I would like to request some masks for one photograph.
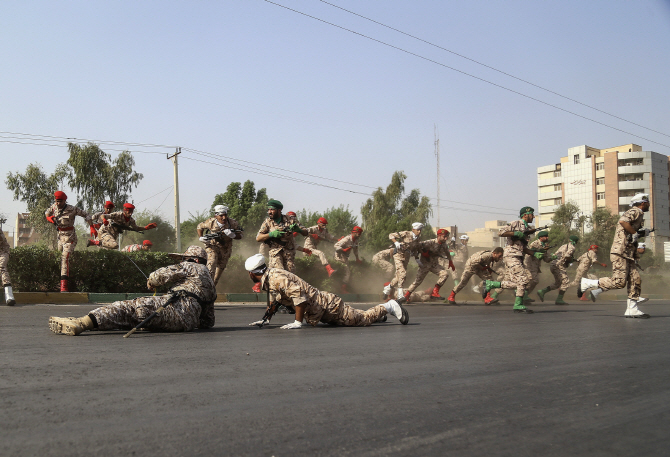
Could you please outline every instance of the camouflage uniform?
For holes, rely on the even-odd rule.
[[[128,245],[123,248],[122,249],[123,252],[135,252],[142,251],[143,249],[143,245],[137,244],[131,244],[133,245]]]
[[[532,292],[539,282],[539,275],[541,272],[541,264],[543,260],[546,263],[551,263],[551,256],[545,252],[542,259],[538,259],[533,256],[526,255],[524,262],[524,266],[529,273],[531,278],[526,288],[527,293]],[[542,243],[538,238],[529,244],[528,248],[531,250],[544,250],[546,243]]]
[[[393,265],[386,259],[392,259],[393,253],[393,249],[385,249],[375,254],[372,258],[371,263],[379,267],[387,273],[392,276],[394,271]]]
[[[271,238],[264,242],[269,245],[268,262],[268,267],[273,268],[279,268],[293,272],[295,271],[295,265],[294,261],[295,255],[295,244],[293,234],[289,227],[294,223],[287,215],[282,215],[279,222],[267,217],[259,229],[258,235],[267,234],[273,231],[279,231],[286,232],[279,240]],[[305,227],[299,226],[303,229]]]
[[[144,230],[145,228],[137,225],[133,217],[125,218],[123,211],[118,211],[106,215],[106,219],[109,221],[108,225],[102,225],[98,233],[98,238],[100,242],[100,247],[112,250],[118,248],[118,238],[119,234],[123,233],[123,229],[114,226],[113,223],[123,225],[138,230]]]
[[[11,285],[11,282],[7,267],[10,253],[10,247],[5,237],[4,232],[0,230],[0,276],[2,280],[2,285]]]
[[[391,287],[397,289],[402,289],[407,275],[407,266],[413,252],[415,252],[419,242],[419,237],[415,235],[412,231],[402,231],[389,234],[389,238],[391,241],[395,240],[401,243],[401,246],[393,256],[396,270],[395,272],[395,276],[391,282]]]
[[[563,245],[553,254],[559,257],[551,262],[550,270],[555,280],[554,284],[550,286],[551,290],[559,289],[559,293],[564,293],[570,285],[570,281],[566,271],[568,266],[567,264],[571,261],[576,249],[574,245],[570,242]]]
[[[352,250],[358,258],[358,238],[355,242],[351,234],[350,234],[341,239],[334,245],[335,251],[335,260],[343,264],[344,276],[342,280],[343,284],[348,284],[351,273],[348,264],[349,257]],[[345,251],[343,250],[347,248],[352,248],[351,250]]]
[[[71,205],[65,205],[63,209],[59,209],[56,203],[55,203],[45,211],[45,217],[54,216],[58,233],[58,250],[62,252],[61,263],[61,278],[65,277],[69,277],[69,262],[71,254],[75,249],[77,242],[77,238],[76,231],[74,227],[75,217],[79,216],[85,219],[87,224],[91,225],[91,217],[85,211]]]
[[[454,255],[452,259],[455,269],[453,272],[453,278],[459,278],[464,270],[465,265],[469,259],[469,250],[468,246],[463,244],[459,242],[455,242],[457,243],[452,244],[452,251],[454,251]]]
[[[494,262],[491,251],[485,250],[486,251],[481,251],[474,254],[468,259],[463,268],[463,272],[458,285],[454,290],[455,294],[459,293],[467,284],[472,276],[476,275],[483,280],[492,280],[492,266]]]
[[[220,225],[216,217],[212,217],[198,224],[197,230],[208,230],[212,233],[221,233],[220,238],[216,240],[212,240],[205,242],[205,250],[207,254],[207,266],[216,286],[220,277],[226,267],[232,252],[233,239],[222,233],[226,229],[239,230],[240,226],[236,220],[229,218],[226,219],[223,224]],[[238,233],[242,236],[242,232]]]
[[[324,240],[335,243],[335,237],[328,232],[327,227],[322,230],[316,225],[311,227],[307,228],[308,234],[305,240],[304,244],[304,248],[311,250],[312,254],[318,256],[323,266],[330,264],[329,263],[325,255],[322,251],[317,249],[319,244],[321,240]],[[317,239],[314,239],[313,235],[317,235]]]
[[[579,286],[580,282],[583,277],[588,277],[588,272],[591,267],[593,263],[597,262],[597,253],[593,250],[588,250],[577,259],[578,263],[577,271],[573,282],[568,285],[573,286]]]
[[[158,269],[149,275],[149,281],[155,288],[176,281],[170,292],[185,291],[197,295],[200,300],[189,296],[182,296],[167,306],[146,325],[147,329],[157,331],[190,331],[196,328],[212,328],[215,322],[214,305],[216,298],[215,287],[209,271],[205,265],[189,262],[182,262],[178,264]],[[132,300],[119,301],[93,310],[88,314],[94,316],[99,330],[130,329],[136,326],[161,306],[169,301],[171,294],[161,296],[143,297]]]
[[[530,281],[530,273],[524,268],[523,261],[524,254],[523,249],[526,243],[513,237],[507,237],[507,244],[504,249],[503,260],[506,269],[505,276],[501,282],[501,289],[516,289],[516,297],[523,297],[527,286]],[[499,234],[507,232],[523,231],[527,230],[526,225],[523,220],[516,220],[499,230]],[[530,236],[526,235],[524,240],[527,242]]]
[[[635,265],[635,254],[637,250],[637,243],[630,242],[627,238],[627,233],[621,224],[617,224],[613,244],[610,253],[610,258],[612,265],[612,273],[611,277],[599,278],[599,287],[603,289],[621,289],[627,284],[628,298],[635,300],[639,299],[641,288],[641,279],[638,271]],[[638,207],[632,207],[623,214],[619,220],[629,223],[636,231],[641,229],[644,222],[644,212]]]
[[[427,302],[431,301],[433,297],[432,296],[433,289],[431,288],[430,288],[423,291],[415,291],[411,293],[409,301],[414,303],[419,302]]]
[[[304,317],[307,322],[314,326],[321,322],[334,325],[353,326],[369,326],[388,313],[384,305],[377,305],[365,311],[358,310],[349,306],[338,296],[328,292],[320,291],[292,273],[277,268],[269,268],[261,279],[261,288],[269,292],[270,301],[279,303],[286,306],[305,305]]]
[[[408,287],[407,291],[412,292],[421,284],[429,272],[431,272],[438,276],[437,286],[442,287],[448,277],[448,271],[440,264],[439,259],[442,257],[449,257],[449,248],[447,243],[439,243],[437,239],[431,239],[425,241],[419,242],[416,248],[420,254],[419,258],[421,262],[416,278],[412,284]]]

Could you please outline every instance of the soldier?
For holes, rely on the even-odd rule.
[[[342,238],[334,245],[335,251],[335,260],[343,264],[344,273],[343,282],[341,288],[343,293],[348,293],[348,285],[351,273],[348,264],[350,254],[351,254],[352,249],[357,263],[361,263],[358,253],[358,240],[363,231],[362,227],[356,226],[352,230],[350,235],[348,235]]]
[[[295,253],[295,245],[293,231],[306,235],[306,229],[285,215],[282,215],[283,204],[279,200],[270,199],[267,204],[268,208],[268,217],[262,224],[255,239],[259,242],[268,244],[269,248],[269,264],[271,268],[280,268],[291,272],[295,271],[294,257]]]
[[[393,257],[393,255],[395,248],[388,248],[383,250],[376,253],[372,258],[371,263],[377,266],[387,273],[390,280],[384,284],[383,292],[385,297],[383,298],[386,300],[393,298],[394,294],[394,289],[393,291],[390,285],[390,281],[394,275],[394,268],[390,261]]]
[[[524,265],[530,274],[531,278],[524,295],[524,302],[535,302],[529,296],[539,282],[539,275],[541,272],[541,262],[543,261],[547,263],[551,263],[551,256],[546,252],[550,248],[547,244],[549,233],[543,230],[538,233],[538,238],[529,244],[528,248],[535,253],[532,255],[526,255],[524,261]]]
[[[61,191],[54,192],[55,203],[45,211],[45,216],[48,221],[56,226],[58,233],[58,250],[62,252],[61,261],[61,265],[60,292],[69,292],[69,265],[71,253],[74,252],[77,242],[77,237],[74,225],[76,216],[83,217],[90,226],[92,225],[91,218],[85,211],[66,203],[67,195]]]
[[[404,298],[405,293],[403,288],[407,273],[407,267],[412,253],[416,251],[424,224],[416,222],[412,224],[412,230],[397,232],[389,234],[389,238],[393,243],[395,248],[395,252],[393,256],[396,270],[395,275],[390,285],[391,289],[397,289],[397,298]]]
[[[291,234],[293,238],[297,237],[298,234],[302,234],[303,236],[307,236],[307,229],[298,221],[296,212],[291,211],[286,213],[292,226],[297,227]],[[297,245],[297,243],[294,239],[293,248],[292,250],[288,251],[288,255],[290,258],[290,263],[294,265],[292,272],[295,272],[295,261],[296,251],[300,251],[310,257],[312,253],[311,250]]]
[[[104,206],[104,210],[97,212],[92,215],[92,219],[91,236],[93,239],[97,239],[99,234],[98,231],[101,227],[103,223],[102,214],[111,214],[112,210],[115,206],[112,201],[106,201]]]
[[[118,237],[125,230],[130,229],[136,231],[140,231],[153,229],[157,227],[157,223],[151,222],[144,227],[138,226],[132,216],[135,209],[134,205],[130,203],[124,203],[122,211],[115,212],[101,215],[103,224],[98,234],[98,240],[87,240],[87,247],[94,245],[103,248],[112,250],[118,248]]]
[[[610,254],[610,258],[612,265],[612,276],[594,280],[582,277],[577,293],[580,298],[586,289],[596,288],[590,292],[593,301],[603,291],[613,289],[620,289],[627,285],[628,298],[625,318],[649,318],[650,316],[639,309],[637,305],[647,300],[646,298],[640,298],[641,288],[641,279],[635,263],[638,243],[637,238],[649,236],[650,229],[643,229],[644,219],[644,213],[650,209],[649,194],[639,193],[632,197],[629,210],[623,213],[616,227],[614,238]]]
[[[280,269],[267,267],[264,257],[257,253],[246,260],[245,265],[252,281],[261,283],[261,289],[268,291],[270,305],[278,304],[295,309],[295,319],[293,323],[282,326],[281,329],[298,329],[302,327],[303,318],[314,327],[320,322],[333,325],[352,326],[368,326],[383,318],[387,313],[397,317],[403,325],[407,324],[409,319],[406,309],[394,300],[373,307],[365,311],[358,310],[345,304],[341,297],[328,292],[320,291],[290,272]],[[271,319],[271,315],[266,319],[252,323],[248,325],[263,325]]]
[[[527,206],[520,209],[520,220],[515,221],[504,227],[499,230],[499,237],[507,237],[507,243],[503,253],[503,260],[506,270],[506,277],[501,281],[497,281],[487,280],[483,281],[481,290],[483,298],[493,289],[516,289],[516,296],[513,311],[517,313],[533,314],[532,310],[527,309],[523,302],[526,287],[530,281],[530,273],[524,268],[523,261],[524,254],[533,255],[535,254],[526,247],[531,234],[536,230],[530,227],[534,217],[534,208]]]
[[[484,281],[492,279],[492,267],[494,263],[499,261],[503,256],[503,248],[497,247],[492,251],[486,250],[475,253],[468,259],[463,268],[463,272],[456,288],[453,290],[445,302],[454,305],[456,304],[455,297],[468,283],[471,277],[476,275]],[[498,300],[491,297],[491,292],[488,292],[483,302],[487,305],[494,304]]]
[[[448,271],[439,262],[440,258],[449,258],[449,267],[454,271],[454,265],[450,258],[450,252],[447,241],[449,235],[449,231],[445,229],[438,229],[436,239],[433,239],[419,242],[417,248],[416,252],[421,254],[417,258],[419,269],[415,280],[408,288],[404,296],[408,304],[411,298],[411,294],[422,282],[430,271],[438,276],[438,280],[432,291],[431,297],[437,299],[444,299],[439,294],[440,289],[446,281],[448,276]]]
[[[199,238],[205,245],[205,250],[207,254],[207,266],[212,276],[215,287],[217,285],[220,277],[226,267],[232,252],[233,240],[238,240],[242,239],[243,235],[241,228],[236,220],[228,217],[229,208],[223,205],[216,205],[214,208],[214,216],[200,223],[196,228]],[[210,234],[219,235],[215,238],[203,237],[204,230],[209,230]]]
[[[124,252],[150,251],[153,245],[153,243],[149,240],[144,240],[142,244],[134,244],[125,246],[122,250]]]
[[[555,301],[555,305],[568,305],[563,299],[565,292],[570,285],[570,281],[566,271],[569,265],[574,259],[575,248],[576,244],[579,240],[578,236],[574,235],[569,237],[569,242],[561,246],[555,253],[551,255],[551,263],[550,270],[555,280],[554,284],[542,289],[538,290],[537,293],[541,301],[544,301],[545,294],[552,290],[559,289],[558,295]]]
[[[588,250],[577,259],[578,263],[577,271],[575,277],[574,281],[569,286],[577,286],[580,284],[581,278],[588,277],[588,272],[591,267],[594,263],[599,263],[601,266],[606,267],[606,264],[597,262],[597,254],[599,246],[594,244],[590,246]],[[589,299],[587,295],[583,295],[579,300],[586,301]]]
[[[147,281],[147,286],[150,291],[170,283],[174,283],[167,295],[142,297],[133,300],[117,301],[112,304],[95,309],[87,315],[80,318],[71,318],[49,317],[49,327],[54,333],[75,336],[86,330],[111,330],[118,329],[129,330],[135,327],[160,307],[165,308],[144,326],[147,330],[176,332],[181,331],[191,331],[197,328],[204,329],[213,327],[215,322],[214,305],[217,296],[214,284],[208,269],[205,265],[207,255],[203,247],[191,246],[182,254],[170,254],[171,257],[183,260],[178,264],[161,268],[151,273]]]
[[[460,243],[453,242],[451,247],[454,253],[453,258],[453,264],[455,265],[454,276],[454,281],[456,287],[459,283],[459,279],[462,275],[464,268],[465,264],[469,258],[469,250],[468,248],[469,236],[464,234],[459,237]]]
[[[335,243],[335,237],[328,232],[327,227],[328,222],[326,218],[320,217],[317,222],[318,225],[307,228],[308,235],[304,243],[304,248],[310,251],[310,253],[304,255],[309,255],[313,254],[319,257],[320,261],[327,271],[329,278],[335,271],[330,265],[324,253],[318,249],[318,246],[321,241]]]
[[[7,306],[14,306],[16,303],[13,293],[10,277],[7,269],[10,253],[10,247],[5,237],[4,232],[0,229],[0,277],[1,277],[4,289],[5,302]]]

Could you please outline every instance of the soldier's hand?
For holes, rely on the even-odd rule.
[[[312,234],[310,235],[314,240],[318,240],[319,238],[318,234]]]
[[[304,248],[303,247],[303,251],[306,255],[310,256],[312,255],[312,251],[310,249]]]
[[[353,248],[351,247],[346,247],[348,248],[343,248],[342,250],[343,252],[347,252]]]
[[[286,232],[277,230],[276,230],[269,232],[269,238],[278,238],[276,239],[282,238],[282,236],[286,234]]]
[[[302,327],[302,323],[298,321],[294,321],[293,323],[284,325],[285,326],[281,326],[280,329],[298,329]]]
[[[522,231],[515,231],[513,235],[515,237],[521,239],[525,237],[525,233]]]
[[[647,237],[651,231],[647,228],[643,229],[641,229],[637,231],[637,235],[640,237]]]
[[[535,258],[539,260],[540,260],[544,257],[544,253],[540,252],[535,252],[534,255]]]
[[[200,241],[204,243],[205,243],[209,240],[208,239],[204,237],[200,237],[199,240]]]
[[[455,271],[455,267],[451,259],[449,261],[449,268],[453,269],[451,270],[454,271]]]
[[[229,229],[225,229],[224,228],[223,233],[230,238],[234,239],[237,236],[233,230]]]
[[[395,247],[398,249],[402,248],[401,247],[401,243],[397,241],[395,242],[394,243]]]
[[[145,230],[149,230],[157,227],[157,224],[153,222],[151,222],[143,228],[145,228]]]
[[[108,220],[103,218],[103,223],[105,226],[109,225],[109,221]]]
[[[155,291],[155,289],[151,283],[150,280],[147,280],[147,286],[148,290],[153,291]]]
[[[289,231],[294,232],[296,232],[300,230],[300,226],[298,224],[294,223],[289,226]]]
[[[54,216],[47,216],[46,219],[50,223],[55,225],[56,224]]]
[[[603,263],[599,264],[603,267],[607,267],[607,264]]]
[[[249,326],[262,326],[268,323],[264,320],[258,320],[260,321],[256,321],[249,324]]]
[[[98,233],[94,225],[91,225],[90,228],[90,232],[91,236],[96,237],[98,236]]]
[[[551,254],[550,258],[552,259],[550,260],[557,260],[558,258],[555,254]]]

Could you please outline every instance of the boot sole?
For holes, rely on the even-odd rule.
[[[407,310],[401,305],[400,305],[402,312],[401,319],[400,317],[400,322],[402,325],[406,325],[409,321],[409,316]]]
[[[514,313],[531,314],[533,313],[533,311],[528,309],[513,309]]]
[[[14,306],[16,304],[15,300],[10,300],[6,302],[6,306]]]
[[[646,319],[650,318],[650,315],[646,314],[642,314],[644,315],[634,315],[636,316],[627,315],[624,317],[629,318],[635,318]]]
[[[49,319],[49,327],[52,332],[56,334],[61,334],[71,336],[75,336],[82,332],[81,331],[77,332],[78,327],[67,322],[62,318],[56,318],[52,316]]]

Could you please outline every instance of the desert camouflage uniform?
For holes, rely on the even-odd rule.
[[[226,267],[232,252],[233,239],[222,233],[226,229],[239,230],[240,226],[236,220],[229,218],[226,219],[223,224],[220,225],[216,217],[212,217],[198,224],[197,230],[208,230],[212,233],[221,233],[219,240],[211,240],[205,243],[205,250],[207,254],[207,266],[216,286],[220,277]],[[239,232],[240,236],[242,236],[242,232]]]
[[[526,255],[524,262],[524,266],[529,273],[531,278],[526,288],[527,293],[532,292],[539,282],[539,276],[541,272],[541,262],[551,263],[551,256],[545,252],[542,259],[538,259],[533,256]],[[528,245],[529,250],[543,250],[546,243],[542,243],[538,238]]]
[[[560,247],[554,254],[558,257],[557,259],[552,261],[550,266],[550,270],[556,282],[550,286],[552,291],[558,289],[560,293],[564,293],[570,285],[570,281],[566,271],[569,263],[572,259],[576,249],[572,243],[568,242]]]
[[[123,248],[122,249],[123,252],[135,252],[142,251],[143,245],[137,244],[131,244],[133,245],[128,245]]]
[[[400,242],[401,246],[393,256],[395,265],[395,276],[391,282],[390,287],[397,289],[402,289],[407,275],[407,268],[411,255],[415,253],[420,239],[411,231],[402,231],[389,234],[389,238],[393,243],[393,240]]]
[[[466,286],[472,276],[476,275],[483,280],[491,280],[493,271],[492,266],[494,262],[491,251],[485,250],[486,251],[481,251],[474,254],[468,259],[463,268],[463,272],[458,285],[454,290],[454,294],[458,294]]]
[[[389,261],[393,255],[393,249],[389,249],[387,248],[375,254],[372,258],[371,263],[379,267],[392,277],[394,271],[394,267]]]
[[[635,254],[637,250],[637,243],[629,242],[626,237],[627,233],[621,224],[617,224],[613,244],[610,253],[610,260],[612,264],[612,273],[611,277],[599,278],[599,287],[605,289],[618,289],[623,288],[627,283],[628,298],[636,300],[639,298],[641,291],[641,279],[638,271],[635,265]],[[619,220],[629,223],[633,229],[638,230],[643,226],[644,220],[644,212],[638,207],[632,207],[623,214]]]
[[[7,267],[10,254],[10,247],[5,237],[4,232],[0,230],[0,276],[2,280],[2,285],[10,285],[11,282]]]
[[[412,284],[408,287],[407,291],[413,292],[423,281],[430,271],[439,277],[436,283],[441,288],[448,278],[448,270],[443,267],[438,260],[442,257],[448,257],[450,252],[447,243],[439,243],[436,238],[419,242],[416,248],[418,254],[420,252],[419,258],[421,262],[416,278]]]
[[[432,294],[433,290],[434,289],[430,288],[422,291],[415,291],[411,293],[409,301],[413,303],[422,302],[428,302],[432,300]]]
[[[144,230],[144,227],[138,226],[132,216],[127,219],[124,215],[123,211],[118,211],[106,215],[106,219],[110,222],[108,225],[102,225],[98,233],[98,238],[100,242],[100,247],[112,250],[118,248],[118,237],[124,230],[114,226],[112,223],[123,225],[138,230]]]
[[[295,255],[295,244],[293,234],[289,228],[293,223],[292,219],[285,215],[282,215],[280,221],[277,222],[269,217],[265,219],[260,228],[258,234],[267,234],[275,230],[285,232],[285,233],[279,240],[273,239],[269,239],[265,242],[269,247],[267,266],[271,268],[279,268],[293,272],[295,271],[295,265],[294,261]]]
[[[277,302],[286,306],[305,305],[305,320],[314,326],[321,322],[335,325],[350,326],[369,326],[388,313],[383,305],[377,305],[365,311],[358,310],[345,304],[341,297],[328,292],[320,291],[292,273],[277,268],[269,268],[261,279],[261,289],[269,291],[270,303]]]
[[[157,331],[190,331],[196,328],[212,328],[215,322],[214,305],[216,293],[212,278],[206,266],[190,262],[182,262],[178,264],[158,269],[149,275],[149,282],[155,287],[175,282],[170,292],[184,291],[192,293],[200,298],[200,302],[195,298],[187,296],[182,296],[170,304],[146,325],[147,329]],[[130,329],[137,325],[170,299],[171,294],[161,296],[143,297],[132,300],[119,301],[93,310],[89,314],[95,317],[99,330]]]
[[[335,237],[328,232],[327,228],[320,230],[317,224],[311,227],[307,228],[308,234],[305,240],[304,244],[304,248],[311,250],[312,254],[318,256],[323,266],[330,264],[329,263],[325,255],[322,251],[317,248],[321,240],[324,240],[335,243]],[[318,239],[314,239],[312,235],[318,235]]]
[[[588,250],[577,259],[578,263],[577,271],[575,277],[574,281],[569,286],[578,286],[580,283],[582,278],[590,276],[588,272],[591,267],[593,263],[597,262],[597,256],[596,252],[592,250]]]
[[[110,214],[108,213],[104,213],[104,211],[98,211],[91,216],[91,224],[95,225],[96,230],[98,233],[95,239],[99,241],[100,237],[99,231],[103,224],[103,220],[102,215],[105,214]]]
[[[71,205],[66,205],[61,211],[55,203],[45,211],[45,216],[54,216],[58,233],[58,250],[62,252],[61,263],[61,277],[65,276],[69,278],[69,262],[71,254],[75,249],[77,242],[77,238],[76,231],[74,227],[75,217],[79,216],[85,219],[87,224],[91,225],[91,217],[85,211]]]
[[[348,263],[351,252],[352,250],[354,252],[356,257],[358,257],[358,239],[354,242],[352,235],[350,234],[341,239],[334,245],[335,251],[335,260],[343,264],[342,268],[344,271],[344,276],[342,280],[343,284],[348,284],[350,279],[351,272]],[[351,247],[351,250],[345,251],[344,249]]]
[[[516,289],[516,297],[523,297],[527,286],[530,281],[530,273],[524,268],[523,261],[524,254],[523,250],[525,243],[512,237],[507,237],[507,244],[504,249],[503,260],[505,267],[505,276],[501,282],[501,289]],[[499,230],[499,234],[511,231],[523,231],[527,230],[524,220],[516,220]],[[527,234],[524,241],[528,241],[529,237]]]

